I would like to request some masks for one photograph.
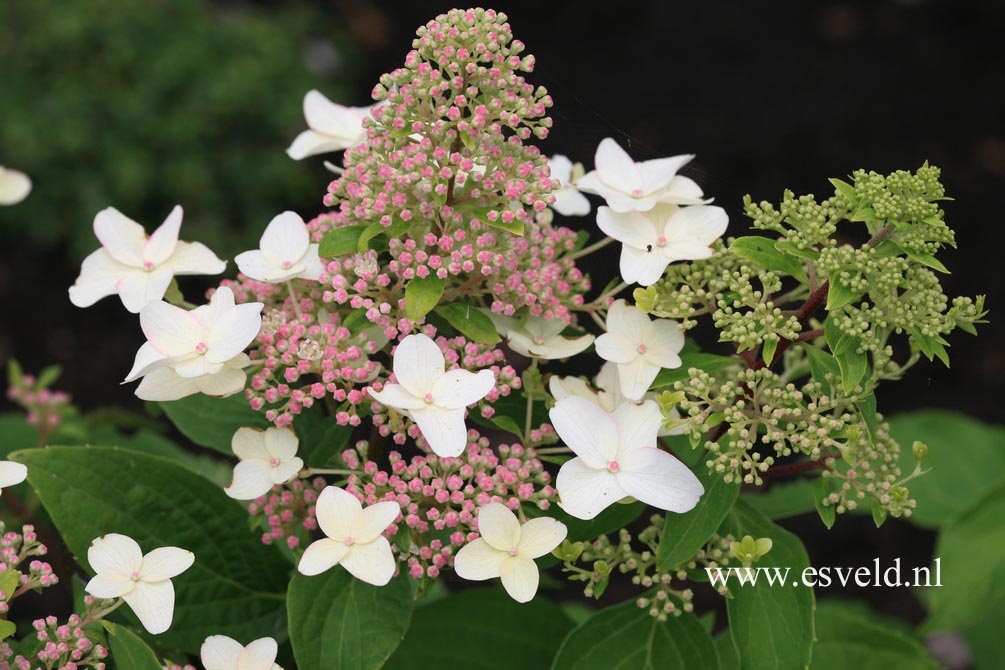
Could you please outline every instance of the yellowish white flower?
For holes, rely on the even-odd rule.
[[[127,310],[136,314],[149,304],[163,298],[175,275],[216,274],[223,272],[226,264],[204,245],[197,242],[179,241],[178,237],[183,215],[182,206],[176,206],[161,226],[148,237],[142,226],[111,207],[98,213],[94,220],[94,232],[102,246],[84,259],[80,274],[69,292],[70,302],[79,307],[89,307],[104,297],[117,294]]]
[[[88,562],[95,575],[85,586],[85,591],[94,597],[107,599],[122,598],[137,616],[144,627],[150,634],[159,634],[167,631],[172,622],[175,598],[174,588],[171,580],[192,566],[195,557],[192,552],[175,547],[164,547],[156,549],[144,555],[136,541],[125,535],[111,533],[93,540],[88,550]]]
[[[29,177],[22,172],[0,166],[0,205],[14,205],[24,200],[29,194],[32,188],[32,183]]]
[[[240,461],[234,468],[233,478],[229,486],[224,489],[228,496],[238,500],[252,500],[268,493],[274,485],[283,484],[295,479],[304,466],[303,460],[296,456],[298,445],[298,439],[293,429],[271,427],[264,430],[248,427],[241,427],[233,434],[231,446],[234,453]]]
[[[607,332],[596,339],[596,353],[602,358],[616,364],[621,392],[628,400],[637,401],[642,399],[661,368],[678,368],[682,363],[679,354],[684,344],[684,337],[677,321],[665,319],[651,320],[645,313],[619,299],[609,309],[606,322]]]
[[[27,476],[27,467],[23,464],[10,461],[0,461],[0,490],[16,485],[24,481]]]
[[[275,639],[268,637],[255,640],[246,646],[242,645],[234,639],[221,635],[215,635],[207,638],[202,645],[200,652],[200,658],[205,670],[283,670],[275,661],[278,653],[278,645]]]
[[[278,283],[293,279],[307,279],[317,281],[325,269],[318,253],[319,245],[310,241],[310,234],[306,225],[300,216],[290,210],[273,218],[261,237],[259,249],[244,252],[235,257],[235,261],[240,271],[249,277],[263,282]]]
[[[508,346],[514,351],[525,356],[547,360],[568,358],[582,352],[594,342],[594,335],[586,335],[570,337],[563,335],[567,325],[559,319],[546,319],[529,315],[521,319],[501,315],[485,310],[501,336],[506,339]]]
[[[304,115],[309,128],[298,135],[287,150],[287,154],[296,161],[309,156],[337,151],[358,145],[366,140],[366,132],[363,127],[363,120],[370,115],[371,107],[347,107],[333,102],[316,90],[311,90],[305,96],[303,104]]]
[[[582,166],[578,164],[574,166],[570,159],[563,155],[555,154],[549,160],[549,166],[552,180],[560,180],[561,186],[551,193],[556,198],[552,208],[560,214],[567,216],[584,216],[589,214],[591,208],[589,200],[582,194],[576,186],[576,180],[574,175],[577,167],[582,176]]]
[[[312,543],[303,554],[298,566],[299,573],[310,577],[322,573],[339,564],[357,579],[378,586],[387,585],[395,571],[396,563],[388,540],[382,534],[400,514],[400,505],[393,501],[384,501],[364,508],[355,496],[338,487],[328,486],[321,493],[316,502],[316,513],[318,524],[326,537]]]
[[[516,516],[505,506],[499,503],[490,503],[479,508],[477,519],[480,537],[468,543],[457,552],[454,564],[455,571],[461,578],[477,581],[500,578],[507,593],[515,600],[522,603],[530,601],[536,593],[539,582],[539,570],[534,560],[549,553],[567,537],[567,527],[557,520],[549,517],[534,518],[521,525]]]

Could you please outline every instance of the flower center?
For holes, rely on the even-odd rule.
[[[344,539],[344,543],[346,546],[350,546],[354,543],[354,539],[350,536],[346,536]]]
[[[154,263],[150,261],[145,261],[143,265],[144,269],[148,271],[150,271],[155,268],[154,267]]]
[[[647,350],[647,346],[644,344],[639,344],[637,350],[639,354],[645,354]]]
[[[508,554],[511,556],[516,556],[518,553],[518,548],[516,547],[512,547],[508,550]]]
[[[662,247],[666,246],[667,242],[667,241],[666,237],[662,235],[658,237],[657,242],[657,246]]]
[[[644,193],[643,189],[639,188],[632,190],[631,195],[634,197],[642,197]]]
[[[292,265],[291,261],[286,260],[281,263],[281,267],[285,269],[289,269]]]
[[[613,460],[608,463],[607,469],[612,473],[616,473],[620,471],[620,466],[618,462]]]
[[[138,571],[134,571],[130,576],[131,580],[135,582],[139,581],[141,577],[140,578],[140,574]]]
[[[426,403],[432,403],[433,401],[433,397],[431,393],[426,393],[423,398]]]
[[[207,345],[203,342],[199,342],[196,346],[195,348],[196,352],[201,353],[199,354],[204,353],[207,349]]]
[[[538,335],[533,338],[535,343],[538,344],[543,344],[545,340],[546,339],[542,336]]]
[[[270,465],[274,467],[278,465],[279,463],[279,459],[275,457],[272,457],[269,461]]]

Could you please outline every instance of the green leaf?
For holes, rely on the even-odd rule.
[[[216,485],[169,460],[116,448],[78,446],[19,451],[10,457],[28,466],[28,479],[78,563],[86,567],[86,552],[92,540],[108,533],[122,533],[135,539],[146,552],[161,546],[179,546],[195,553],[195,565],[174,579],[176,602],[174,621],[170,630],[158,638],[165,646],[196,654],[207,635],[224,634],[241,640],[269,636],[285,640],[284,594],[289,567],[276,548],[263,545],[256,534],[248,530],[248,514]]]
[[[791,481],[774,483],[765,491],[754,493],[743,493],[739,496],[742,501],[768,518],[774,520],[786,518],[811,512],[815,509],[812,480],[807,479],[798,479]]]
[[[825,499],[832,493],[828,479],[821,477],[814,481],[812,492],[814,504],[820,518],[824,524],[828,529],[832,528],[836,519],[836,507],[832,504],[824,504]]]
[[[112,658],[117,668],[132,670],[163,670],[163,666],[151,648],[139,637],[127,628],[121,625],[109,624],[107,628],[108,632],[108,640]]]
[[[951,274],[944,264],[931,254],[921,253],[911,251],[905,249],[904,251],[911,259],[937,271],[946,274]]]
[[[740,670],[740,661],[728,630],[719,634],[713,641],[719,661],[719,670]]]
[[[38,446],[39,435],[37,427],[27,423],[24,415],[19,413],[12,412],[0,414],[0,459],[6,459],[8,454],[13,451],[32,448]]]
[[[355,429],[352,425],[340,426],[333,417],[328,415],[323,406],[316,405],[312,410],[302,413],[293,424],[299,437],[298,454],[309,467],[324,467],[340,460],[342,451],[348,448],[351,437]]]
[[[837,192],[849,199],[854,201],[857,197],[857,191],[852,185],[838,178],[832,178],[828,180],[835,188]]]
[[[869,437],[873,444],[877,443],[879,430],[877,411],[877,401],[874,393],[871,393],[855,403],[856,408],[859,412],[862,419],[866,426]]]
[[[973,507],[980,499],[1005,482],[1005,427],[983,423],[960,413],[940,410],[927,410],[896,415],[890,421],[890,435],[902,446],[898,464],[905,476],[913,471],[916,463],[911,447],[915,440],[924,442],[929,448],[922,464],[924,468],[932,468],[930,472],[908,483],[911,495],[917,502],[917,506],[909,520],[914,524],[930,528],[946,525]]]
[[[127,434],[104,427],[97,427],[91,431],[86,442],[95,446],[118,447],[171,460],[221,486],[227,485],[232,477],[232,465],[207,455],[198,455],[182,448],[162,435],[143,429],[131,434]]]
[[[410,280],[405,289],[405,314],[411,321],[419,321],[436,306],[443,294],[445,286],[445,281],[435,276],[423,277],[415,277]]]
[[[787,240],[780,240],[774,243],[775,248],[781,252],[807,260],[819,260],[820,253],[812,248],[801,248],[794,242]]]
[[[845,392],[849,394],[853,392],[857,386],[863,383],[868,374],[868,356],[864,353],[859,353],[853,349],[849,349],[835,356],[841,372],[842,386]]]
[[[733,505],[739,493],[740,485],[739,481],[727,484],[720,473],[710,472],[703,467],[696,473],[704,488],[704,493],[695,507],[684,514],[667,513],[662,537],[656,556],[658,570],[666,571],[692,557],[718,528]]]
[[[15,623],[9,620],[0,620],[0,641],[5,640],[15,634],[17,628]]]
[[[830,387],[840,379],[841,374],[839,365],[833,356],[817,346],[806,344],[803,348],[807,355],[807,359],[809,363],[812,377],[817,382],[824,385],[825,388]],[[827,377],[828,374],[832,375],[832,380],[828,382]]]
[[[829,283],[826,310],[832,311],[858,300],[864,293],[851,289],[835,277]]]
[[[711,639],[693,614],[686,613],[676,616],[668,616],[666,622],[660,622],[638,607],[634,600],[598,612],[566,637],[551,666],[552,670],[662,670],[676,668],[691,670],[718,670],[717,656]],[[512,666],[529,668],[536,666]]]
[[[783,572],[789,569],[786,581],[797,581],[797,586],[772,586],[763,579],[755,585],[733,585],[727,604],[731,636],[740,658],[742,670],[804,668],[809,664],[814,637],[814,596],[811,588],[803,586],[799,577],[804,569],[810,566],[809,559],[799,538],[775,524],[739,500],[724,522],[724,530],[738,537],[749,535],[755,538],[772,538],[772,550],[757,562],[757,567],[777,567]]]
[[[818,638],[813,650],[811,670],[929,670],[934,670],[940,666],[928,653],[923,643],[905,626],[896,621],[875,615],[864,604],[831,599],[821,602],[816,610],[816,627]]]
[[[887,517],[887,512],[877,498],[871,498],[871,512],[874,523],[877,528],[881,527]]]
[[[5,602],[9,601],[20,584],[21,572],[15,569],[8,569],[0,574],[0,590],[5,596],[0,602]]]
[[[712,354],[696,352],[696,353],[681,353],[682,366],[672,369],[662,369],[657,375],[650,388],[658,388],[671,385],[678,381],[687,381],[690,377],[687,371],[691,368],[697,368],[709,373],[714,373],[740,364],[740,359]]]
[[[411,621],[413,606],[413,580],[403,572],[382,588],[355,579],[340,566],[318,576],[310,577],[296,574],[290,583],[287,603],[289,610],[289,633],[298,666],[304,668],[351,670],[376,670],[382,667],[400,643]]]
[[[762,354],[762,358],[766,365],[770,365],[774,358],[779,343],[779,339],[766,339],[763,343]]]
[[[736,238],[729,249],[738,256],[754,263],[766,269],[793,276],[801,282],[807,282],[807,277],[805,267],[803,263],[790,254],[785,253],[776,247],[776,241],[766,237],[754,236]]]
[[[561,608],[539,595],[529,603],[519,604],[500,589],[473,589],[446,597],[416,609],[413,623],[399,647],[384,666],[386,670],[427,670],[431,668],[478,670],[513,670],[542,667],[554,656],[566,634],[573,628],[573,623]],[[491,625],[491,634],[486,634],[486,625]]]
[[[168,417],[181,433],[197,445],[212,448],[227,455],[232,455],[231,442],[234,433],[241,427],[251,427],[266,428],[272,425],[265,417],[264,413],[252,409],[242,394],[219,398],[197,394],[175,401],[159,403]]]
[[[357,253],[360,239],[367,227],[359,225],[336,228],[329,231],[322,239],[319,245],[319,256],[325,258],[348,254]]]
[[[469,305],[452,303],[438,306],[435,311],[463,335],[470,340],[485,344],[494,344],[500,341],[501,339],[491,319],[478,309]]]
[[[369,249],[371,240],[384,233],[386,227],[378,222],[365,227],[361,232],[357,240],[357,245],[356,252],[361,254],[366,252]]]

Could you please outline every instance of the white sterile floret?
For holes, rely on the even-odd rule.
[[[462,578],[477,581],[500,578],[507,593],[518,602],[524,603],[533,599],[539,585],[539,570],[534,560],[551,552],[567,537],[567,527],[557,520],[549,517],[534,518],[521,525],[516,516],[505,506],[499,503],[491,503],[478,508],[477,527],[480,537],[468,543],[458,551],[454,563],[455,572]]]
[[[595,344],[597,353],[603,359],[617,364],[621,391],[627,399],[634,401],[641,400],[661,368],[676,368],[682,365],[679,354],[684,344],[684,337],[677,321],[665,319],[651,320],[645,313],[619,299],[609,309],[606,322],[608,332],[598,337]]]
[[[693,508],[704,491],[702,484],[684,464],[671,454],[656,447],[658,432],[664,420],[657,404],[649,400],[639,405],[629,403],[624,404],[611,414],[584,398],[571,396],[558,401],[550,413],[551,422],[562,440],[577,456],[561,466],[556,483],[562,509],[579,519],[592,519],[609,506],[629,496],[660,509],[681,513]]]
[[[0,166],[0,205],[14,205],[24,200],[30,193],[32,189],[32,183],[29,177],[22,172]]]
[[[243,369],[250,362],[244,350],[257,336],[261,328],[261,312],[264,305],[260,302],[236,304],[233,292],[229,287],[220,287],[213,295],[209,304],[190,311],[160,301],[147,306],[140,314],[141,327],[148,341],[137,352],[132,370],[126,377],[125,383],[144,377],[135,394],[141,399],[161,401],[176,400],[198,392],[216,396],[230,395],[243,389],[247,377]]]
[[[670,263],[678,261],[690,261],[708,258],[713,255],[712,243],[723,235],[728,225],[728,216],[722,208],[702,205],[683,207],[660,205],[645,213],[637,212],[618,213],[607,207],[599,207],[597,217],[598,226],[605,234],[621,242],[620,273],[625,282],[649,286],[659,280]]]
[[[205,670],[283,670],[275,661],[278,653],[278,645],[275,639],[268,637],[254,640],[245,647],[232,638],[222,635],[214,635],[208,637],[204,642],[200,651],[200,658]]]
[[[319,245],[310,241],[310,233],[305,223],[300,216],[290,210],[274,217],[260,238],[260,249],[243,252],[234,258],[240,272],[253,279],[271,283],[279,283],[293,279],[319,280],[324,270],[324,266],[318,254]]]
[[[267,494],[274,485],[283,484],[295,479],[304,466],[303,460],[296,456],[298,445],[298,439],[293,429],[271,427],[264,430],[248,427],[241,427],[232,436],[232,450],[240,461],[235,467],[231,484],[224,489],[228,496],[238,500],[251,500]]]
[[[403,338],[397,346],[393,358],[393,372],[398,383],[385,383],[380,391],[369,388],[369,394],[377,402],[406,414],[414,421],[432,451],[442,457],[457,457],[463,452],[467,444],[467,432],[464,419],[466,408],[484,398],[495,385],[495,375],[488,369],[475,373],[459,368],[446,371],[444,357],[439,347],[427,335],[415,334]]]
[[[508,346],[514,351],[525,356],[547,360],[568,358],[582,352],[594,342],[594,336],[588,334],[580,336],[568,336],[562,335],[568,325],[558,319],[546,319],[534,316],[527,316],[522,319],[504,316],[485,310],[501,336],[506,339]]]
[[[316,513],[318,525],[327,537],[313,542],[305,551],[298,565],[299,573],[308,576],[315,576],[339,564],[357,579],[378,586],[386,585],[395,573],[396,562],[387,539],[382,533],[393,523],[400,513],[399,503],[392,501],[382,501],[364,508],[355,496],[338,487],[328,486],[321,493],[316,502]]]
[[[17,485],[25,480],[27,476],[27,467],[23,464],[10,461],[0,461],[0,491],[6,488]]]
[[[194,553],[175,547],[164,547],[156,549],[144,555],[136,541],[125,535],[111,533],[93,540],[88,550],[88,562],[95,575],[85,586],[85,591],[96,598],[112,599],[121,597],[131,608],[147,631],[152,634],[164,633],[171,626],[175,599],[174,587],[171,580],[192,566],[194,562]]]
[[[595,157],[595,169],[577,180],[576,185],[579,190],[599,195],[605,199],[609,207],[617,212],[650,211],[657,203],[684,204],[700,204],[704,203],[702,189],[692,180],[676,173],[685,165],[693,159],[694,155],[681,155],[636,163],[614,139],[606,138],[599,144]]]
[[[309,156],[343,150],[360,144],[366,140],[366,132],[363,126],[363,120],[370,115],[371,107],[348,107],[333,102],[316,90],[311,90],[305,96],[303,103],[303,111],[309,129],[300,133],[287,150],[287,154],[295,160],[300,160]]]
[[[549,158],[550,179],[560,181],[560,186],[551,193],[555,199],[552,209],[565,216],[583,216],[589,214],[591,208],[589,200],[580,192],[576,185],[573,174],[575,169],[570,159],[563,155],[557,154]],[[581,166],[578,166],[581,174]]]
[[[117,294],[128,312],[139,313],[146,305],[163,298],[174,276],[181,275],[220,274],[227,265],[202,243],[179,241],[178,237],[183,215],[182,207],[176,205],[165,221],[148,237],[142,226],[111,207],[98,213],[93,224],[95,234],[102,246],[83,260],[80,274],[69,292],[70,302],[79,307],[89,307],[104,297]]]

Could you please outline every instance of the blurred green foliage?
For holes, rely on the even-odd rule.
[[[307,217],[320,209],[327,176],[317,161],[293,162],[283,150],[305,124],[300,106],[305,91],[317,87],[336,100],[345,99],[345,89],[332,80],[344,75],[345,45],[337,29],[303,2],[277,3],[267,8],[205,0],[1,0],[0,17],[0,164],[27,172],[35,183],[34,193],[21,205],[0,210],[0,232],[6,241],[28,238],[40,246],[64,243],[73,262],[96,246],[90,226],[95,212],[112,205],[152,230],[178,202],[187,209],[182,239],[200,239],[225,258],[257,239],[270,217],[284,209],[296,209]]]

